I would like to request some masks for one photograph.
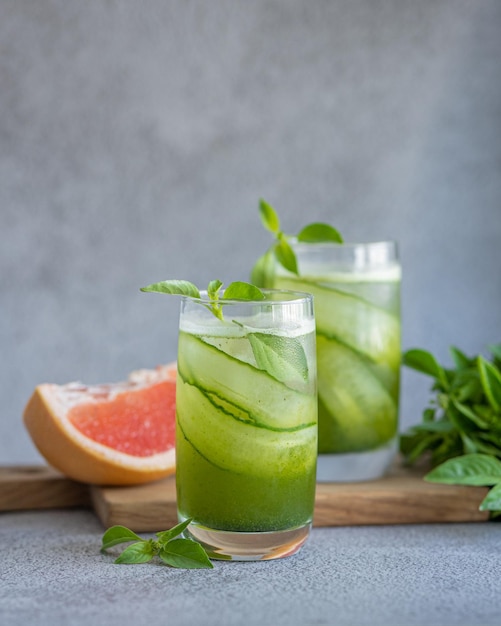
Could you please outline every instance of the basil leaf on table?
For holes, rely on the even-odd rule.
[[[202,545],[193,540],[178,537],[192,520],[188,519],[168,530],[155,533],[158,540],[150,539],[143,539],[135,533],[126,527],[117,525],[107,529],[102,538],[101,551],[105,552],[110,548],[120,543],[135,542],[127,546],[115,560],[115,564],[140,564],[149,562],[155,557],[159,557],[162,562],[172,567],[188,569],[203,568],[214,568],[207,553]]]

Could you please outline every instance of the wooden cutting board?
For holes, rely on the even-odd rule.
[[[0,466],[0,511],[7,511],[33,509],[65,508],[90,505],[90,495],[88,486],[68,479],[55,470],[47,466]]]
[[[407,468],[397,465],[387,477],[369,482],[349,483],[318,483],[316,492],[314,526],[320,527],[335,526],[398,524],[414,524],[487,521],[489,513],[477,509],[489,489],[482,487],[468,487],[427,483],[422,478],[424,470]],[[104,487],[88,486],[69,480],[48,467],[0,467],[0,511],[92,506],[105,528],[120,523],[137,532],[160,531],[177,523],[175,485],[174,477],[136,487]]]

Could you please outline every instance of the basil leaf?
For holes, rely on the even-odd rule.
[[[457,347],[451,346],[450,348],[450,352],[454,362],[457,368],[461,369],[470,367],[474,362],[474,360],[468,357],[461,351]]]
[[[444,370],[438,363],[433,355],[429,352],[419,349],[411,349],[404,353],[403,358],[403,363],[407,366],[415,370],[430,376],[439,380],[444,388],[448,388],[448,381]]]
[[[172,528],[168,530],[156,533],[160,544],[166,543],[175,537],[181,534],[190,523],[192,520],[192,518],[188,518],[188,519],[178,524]]]
[[[257,260],[251,272],[251,282],[258,287],[265,288],[273,288],[273,276],[275,263],[273,251],[269,250]]]
[[[437,421],[426,421],[420,424],[413,426],[413,430],[418,431],[428,432],[443,433],[448,433],[454,430],[454,425],[450,421],[444,420],[439,420]]]
[[[446,410],[446,414],[448,418],[454,425],[459,433],[461,434],[465,433],[468,434],[475,430],[475,424],[466,416],[460,411],[456,407],[453,401],[449,402],[450,398],[447,397],[448,402],[447,406]]]
[[[488,348],[491,353],[493,357],[499,361],[501,361],[501,344],[496,344],[488,346]]]
[[[483,511],[501,511],[501,483],[498,483],[489,491],[487,495],[481,503],[479,509]]]
[[[151,292],[168,294],[189,296],[190,297],[200,298],[200,293],[197,287],[191,282],[183,280],[177,280],[167,280],[155,283],[142,288],[141,291],[146,292]]]
[[[448,460],[439,466],[435,468],[424,477],[428,482],[436,482],[448,484],[456,484],[478,486],[491,486],[501,481],[501,462],[496,458],[483,454],[467,454],[467,455],[456,457]]]
[[[461,402],[474,402],[481,399],[483,392],[482,385],[475,369],[475,374],[471,373],[470,369],[464,371],[465,375],[468,371],[469,380],[460,384],[456,392],[456,399]],[[454,387],[456,384],[458,381],[454,381]]]
[[[439,444],[434,446],[431,451],[432,463],[434,467],[439,465],[449,459],[464,454],[463,442],[462,442],[461,438],[457,432],[453,432],[443,437]]]
[[[481,451],[478,446],[475,439],[469,436],[464,433],[461,433],[461,438],[463,445],[463,450],[465,454],[469,455],[471,454],[480,453]]]
[[[109,548],[119,544],[134,541],[143,541],[139,536],[129,529],[120,525],[116,525],[109,528],[104,534],[102,538],[102,545],[101,550],[106,550]]]
[[[282,382],[287,383],[296,381],[303,382],[307,380],[308,376],[308,365],[306,355],[303,347],[297,338],[289,337],[285,337],[263,333],[249,333],[248,337],[258,368],[264,370],[273,377]]]
[[[285,237],[281,237],[278,242],[274,246],[274,252],[277,259],[282,266],[289,271],[297,275],[298,275],[298,269],[296,256],[291,246],[287,241]]]
[[[173,567],[190,569],[207,568],[213,568],[213,565],[209,559],[206,552],[201,545],[189,539],[173,539],[163,546],[159,554],[160,558],[167,564]]]
[[[223,284],[222,281],[216,279],[209,282],[208,288],[207,291],[208,295],[211,300],[217,300],[219,292]]]
[[[489,438],[481,435],[471,437],[474,439],[477,452],[484,453],[489,455],[496,456],[500,453],[498,446],[489,444]],[[500,439],[499,435],[496,435],[495,444],[498,444]]]
[[[260,198],[259,205],[259,210],[262,223],[265,228],[274,234],[278,234],[280,231],[280,222],[278,216],[276,212],[271,205],[264,200]]]
[[[404,354],[403,362],[410,367],[434,378],[431,390],[436,393],[430,407],[423,412],[423,422],[418,428],[414,427],[406,434],[411,438],[406,438],[405,433],[401,438],[401,451],[407,460],[410,454],[430,452],[433,464],[439,463],[461,455],[483,453],[497,457],[501,455],[501,411],[495,408],[501,404],[501,376],[495,365],[477,357],[470,358],[457,348],[451,346],[451,354],[455,364],[455,369],[446,369],[440,366],[433,355],[423,350],[411,350]],[[433,432],[438,436],[434,439],[429,439],[426,446],[421,443],[422,439],[416,439],[418,431]]]
[[[156,552],[151,541],[146,541],[142,540],[127,547],[119,556],[115,561],[116,564],[131,564],[144,563],[150,561],[155,555]]]
[[[482,429],[488,428],[489,426],[488,422],[484,419],[476,414],[470,407],[456,400],[453,400],[453,403],[457,410],[469,419],[477,426]]]
[[[259,301],[264,299],[264,295],[259,288],[249,283],[238,281],[229,284],[227,288],[224,290],[223,299],[231,300],[254,301]]]
[[[304,227],[297,236],[298,241],[310,243],[330,242],[343,243],[343,238],[337,230],[328,224],[324,223],[313,223]]]
[[[414,435],[402,435],[400,442],[401,451],[404,455],[407,463],[412,464],[427,450],[433,447],[433,445],[440,439],[437,435],[432,433],[430,434],[425,432]]]
[[[126,548],[115,561],[116,564],[125,564],[146,563],[158,554],[163,560],[175,567],[193,568],[198,567],[213,567],[209,560],[206,552],[200,544],[191,540],[183,539],[172,539],[183,531],[192,520],[187,519],[169,530],[157,533],[158,541],[142,539],[131,530],[123,526],[113,526],[104,533],[102,541],[102,550],[122,542],[139,540]]]
[[[291,273],[299,275],[297,260],[294,252],[287,240],[287,236],[281,229],[279,217],[271,205],[261,199],[259,205],[260,218],[265,228],[275,235],[275,241],[272,247],[272,251],[280,264]],[[331,242],[342,243],[343,239],[339,232],[328,224],[318,222],[307,225],[302,229],[297,237],[298,241],[305,242]],[[251,274],[253,282],[259,286],[270,287],[273,266],[268,266],[269,259],[267,252],[257,260]]]
[[[435,417],[436,411],[432,408],[428,408],[424,410],[422,415],[424,423],[425,422],[433,422]]]
[[[499,372],[492,364],[485,360],[482,356],[477,356],[477,364],[481,382],[486,396],[492,408],[497,411],[501,410],[501,376]]]
[[[488,346],[490,352],[492,356],[492,361],[494,366],[500,371],[501,371],[501,344],[494,344],[496,345],[492,345]]]

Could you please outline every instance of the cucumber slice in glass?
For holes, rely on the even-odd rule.
[[[317,432],[316,425],[289,432],[269,430],[246,422],[241,419],[242,415],[234,415],[229,411],[230,405],[226,404],[224,408],[215,404],[204,392],[193,385],[179,380],[177,391],[177,419],[180,432],[206,460],[220,468],[239,473],[272,478],[284,472],[290,475],[301,475],[310,470],[316,463],[315,446]]]
[[[314,394],[304,394],[293,390],[275,379],[264,371],[237,359],[207,343],[202,338],[181,331],[179,339],[178,366],[179,372],[184,381],[194,385],[207,394],[213,394],[245,410],[255,421],[257,425],[277,430],[289,430],[316,423],[315,400]]]
[[[277,287],[307,292],[314,296],[314,302],[317,334],[321,334],[337,340],[362,353],[374,361],[387,363],[393,368],[398,366],[400,362],[400,325],[398,317],[351,293],[344,292],[336,287],[316,284],[305,279],[298,279],[280,276],[277,280]]]
[[[397,397],[392,397],[382,382],[378,379],[370,365],[361,356],[334,340],[319,336],[317,342],[319,413],[319,439],[321,443],[320,452],[343,452],[364,450],[376,448],[391,440],[397,434]]]

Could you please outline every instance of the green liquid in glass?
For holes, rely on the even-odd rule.
[[[213,332],[180,331],[178,357],[176,454],[177,458],[177,497],[180,516],[193,518],[195,524],[218,530],[241,532],[278,531],[302,526],[311,522],[314,503],[317,443],[317,408],[313,375],[306,381],[280,381],[257,367],[249,341],[244,331],[219,335],[216,325]],[[315,339],[313,331],[295,338],[303,345],[313,373],[315,369],[314,351]]]

